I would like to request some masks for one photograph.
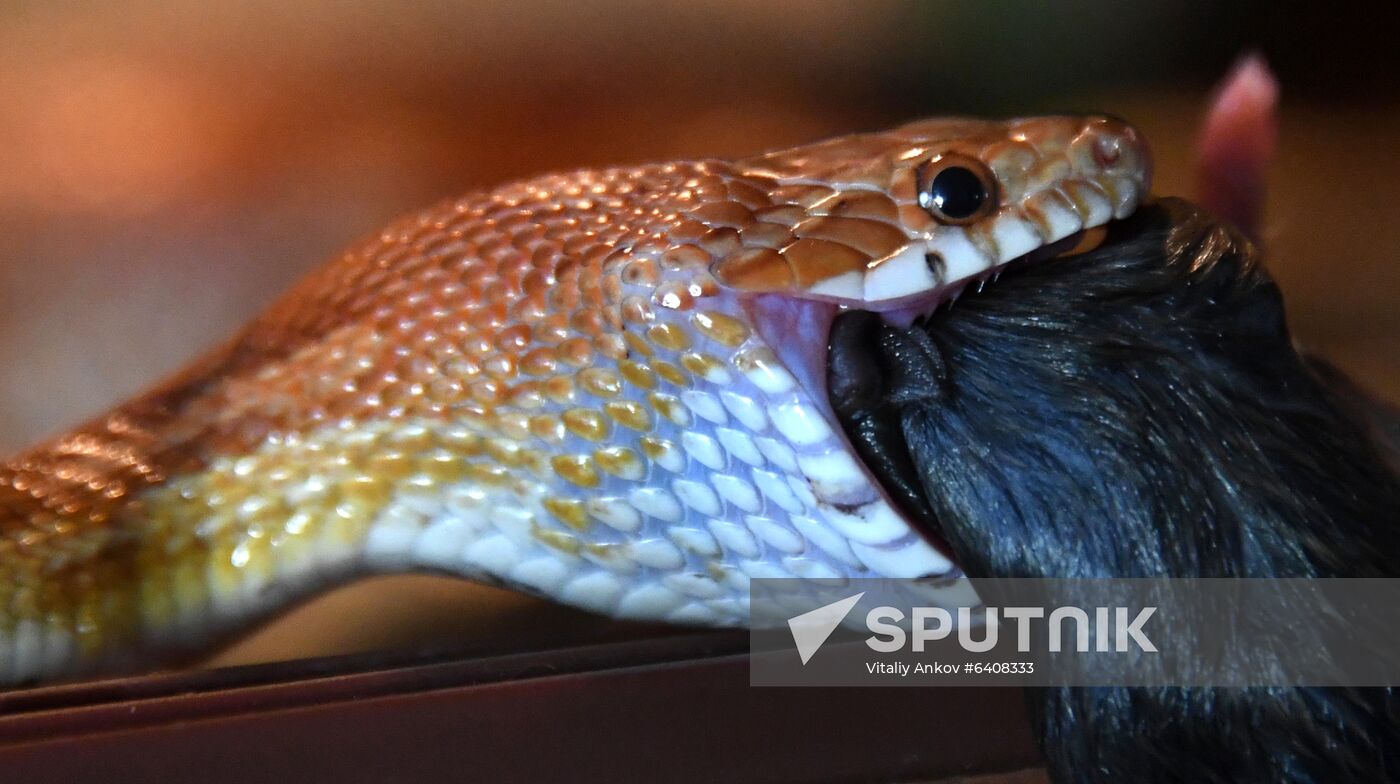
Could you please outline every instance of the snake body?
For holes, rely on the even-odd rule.
[[[164,651],[202,645],[319,588],[369,573],[432,570],[507,585],[612,616],[715,625],[745,624],[751,577],[935,576],[956,569],[942,548],[901,514],[852,450],[825,401],[826,333],[837,311],[858,306],[907,321],[1005,263],[1131,212],[1147,193],[1150,166],[1145,146],[1131,127],[1103,117],[1043,117],[999,122],[940,118],[733,161],[701,160],[543,176],[452,200],[398,220],[313,273],[226,344],[152,391],[0,465],[0,682],[15,683],[140,664]],[[949,220],[930,207],[926,179],[953,160],[983,177],[990,206],[970,220]]]

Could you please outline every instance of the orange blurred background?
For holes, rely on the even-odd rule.
[[[633,0],[513,2],[249,2],[217,5],[187,0],[163,3],[9,4],[0,9],[0,453],[9,452],[126,397],[226,336],[307,269],[400,212],[476,187],[549,169],[706,155],[731,155],[942,113],[1010,114],[1062,110],[1108,111],[1143,128],[1157,152],[1158,193],[1189,195],[1191,142],[1211,86],[1246,49],[1262,50],[1282,77],[1282,125],[1265,231],[1272,270],[1284,288],[1297,338],[1391,399],[1400,401],[1400,178],[1397,50],[1359,10],[1287,10],[1263,3],[1220,8],[1183,4],[822,2],[714,0],[665,5]],[[596,620],[511,595],[433,577],[379,579],[323,597],[235,646],[216,661],[245,661],[408,644],[457,646],[540,628],[543,619],[585,627]]]

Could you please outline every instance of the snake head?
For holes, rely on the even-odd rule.
[[[827,471],[814,460],[803,478],[810,481],[818,513],[859,544],[862,560],[877,573],[902,576],[943,574],[949,567],[935,528],[920,511],[908,472],[875,463],[849,440],[848,424],[832,408],[832,401],[860,398],[862,391],[833,387],[833,325],[840,314],[866,310],[895,327],[906,327],[957,296],[966,285],[998,274],[1006,265],[1083,252],[1101,240],[1107,223],[1131,215],[1149,194],[1151,155],[1141,134],[1123,121],[1101,116],[1056,116],[996,121],[949,118],[922,121],[879,133],[859,134],[743,159],[714,168],[724,186],[697,180],[696,201],[672,235],[706,250],[722,309],[742,312],[759,341],[801,386],[800,404],[813,431],[796,437],[812,441],[811,452],[840,456],[846,472]],[[842,493],[829,490],[840,485],[860,490]]]
[[[758,156],[737,162],[743,180],[766,193],[769,204],[751,209],[739,202],[709,203],[695,218],[715,228],[735,228],[741,243],[712,266],[719,283],[743,292],[777,293],[895,314],[913,314],[930,308],[962,284],[1032,252],[1061,248],[1065,239],[1131,213],[1148,194],[1152,166],[1146,142],[1131,125],[1105,116],[1058,116],[992,121],[953,118],[921,121],[880,133],[860,134]]]

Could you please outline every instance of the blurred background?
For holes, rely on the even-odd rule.
[[[398,214],[437,199],[543,170],[705,155],[730,156],[935,114],[1106,110],[1143,128],[1157,153],[1157,193],[1191,195],[1191,142],[1212,86],[1245,50],[1263,51],[1282,83],[1282,124],[1264,230],[1271,268],[1285,291],[1296,336],[1382,395],[1400,401],[1400,135],[1400,50],[1365,9],[1278,4],[821,2],[705,0],[666,4],[636,0],[334,3],[324,0],[12,3],[0,4],[0,453],[10,452],[137,391],[230,333],[306,270]],[[456,647],[566,624],[583,629],[599,621],[515,596],[441,578],[384,578],[334,592],[263,629],[215,659],[225,664],[403,645]]]

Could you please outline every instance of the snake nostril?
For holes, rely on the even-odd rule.
[[[1148,160],[1143,142],[1136,130],[1129,123],[1110,118],[1104,118],[1097,121],[1089,127],[1085,140],[1094,164],[1100,171],[1111,172],[1121,172],[1142,165]]]
[[[1120,140],[1117,136],[1103,136],[1098,139],[1093,147],[1093,153],[1096,162],[1105,169],[1110,168],[1117,163],[1121,155]]]

